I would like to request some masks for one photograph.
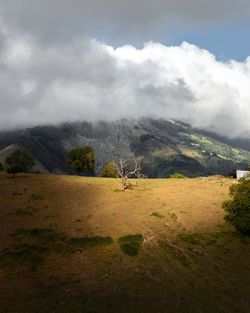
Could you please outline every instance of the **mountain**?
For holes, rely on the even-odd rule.
[[[0,150],[15,143],[28,149],[47,170],[54,173],[72,173],[67,165],[67,151],[77,146],[88,145],[94,148],[96,156],[96,174],[98,175],[102,167],[106,162],[116,159],[120,156],[125,159],[131,160],[135,157],[142,157],[143,173],[149,177],[166,177],[175,172],[180,172],[191,177],[218,174],[228,174],[235,169],[245,169],[250,161],[250,140],[234,139],[225,138],[218,135],[193,128],[189,125],[178,121],[153,119],[146,119],[132,120],[124,119],[114,122],[101,121],[93,123],[88,122],[68,123],[58,126],[40,126],[31,128],[0,133]]]

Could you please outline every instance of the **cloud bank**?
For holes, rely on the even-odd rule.
[[[250,17],[250,7],[249,0],[169,0],[96,0],[0,0],[0,6],[2,14],[12,29],[24,31],[28,33],[34,33],[46,43],[52,42],[56,39],[58,41],[77,36],[87,33],[91,36],[100,38],[104,34],[110,37],[115,38],[121,43],[125,37],[129,42],[137,37],[144,40],[157,39],[162,35],[166,36],[167,31],[169,26],[180,23],[185,25],[208,26],[220,23],[227,22],[232,23],[241,21],[248,21]]]
[[[2,23],[0,34],[0,130],[4,130],[37,125],[70,121],[86,120],[91,121],[102,119],[113,120],[125,117],[137,118],[142,117],[173,118],[188,122],[194,126],[216,132],[222,135],[233,137],[250,135],[250,57],[243,63],[232,61],[225,63],[219,61],[209,52],[191,44],[185,42],[180,46],[167,46],[153,42],[147,42],[141,50],[129,45],[115,48],[88,37],[84,36],[58,44],[45,45],[34,36],[24,32],[15,32]]]

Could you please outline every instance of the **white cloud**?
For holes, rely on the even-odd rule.
[[[181,46],[173,46],[169,47],[158,43],[149,42],[141,49],[137,49],[132,46],[124,46],[116,49],[89,38],[85,38],[70,41],[65,44],[45,46],[30,37],[24,37],[12,32],[6,31],[0,34],[1,41],[0,50],[0,92],[1,96],[0,109],[0,130],[43,124],[81,120],[116,119],[124,117],[138,117],[152,116],[162,118],[174,118],[189,122],[195,126],[233,137],[238,136],[250,136],[250,57],[243,63],[233,61],[226,63],[217,61],[212,54],[193,45],[184,42]]]
[[[30,60],[32,52],[31,49],[30,45],[25,41],[23,40],[16,39],[7,41],[5,54],[6,58],[6,63],[11,66],[14,65],[20,65],[27,64]]]

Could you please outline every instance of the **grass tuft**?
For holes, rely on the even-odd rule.
[[[150,216],[156,217],[160,219],[164,218],[165,216],[161,214],[158,212],[152,212],[154,213],[150,214]]]
[[[32,216],[33,214],[33,213],[37,211],[37,209],[31,206],[27,206],[26,208],[17,209],[15,213],[16,215],[21,216]]]
[[[219,238],[219,234],[213,233],[182,233],[184,234],[180,234],[179,237],[182,241],[189,243],[193,245],[211,245],[217,243],[217,242]]]
[[[15,196],[21,196],[23,194],[19,192],[13,192],[12,195]]]
[[[177,215],[176,214],[172,212],[168,212],[167,214],[169,218],[176,222],[178,219]]]
[[[21,241],[19,240],[31,239],[40,240],[44,241],[53,240],[56,234],[55,235],[55,230],[51,228],[35,228],[33,229],[19,229],[14,233],[11,236],[15,239]]]
[[[48,249],[46,246],[40,245],[36,245],[24,243],[18,243],[2,251],[0,255],[1,259],[0,264],[7,266],[10,265],[15,265],[16,267],[16,264],[26,266],[32,271],[35,271],[42,262],[44,261],[46,253],[47,253]]]
[[[30,200],[34,201],[41,200],[44,198],[39,194],[33,193],[32,195],[31,193]]]
[[[117,240],[120,245],[121,250],[126,254],[133,256],[138,255],[140,247],[143,242],[143,237],[141,234],[138,234],[134,235],[129,235],[121,237]]]

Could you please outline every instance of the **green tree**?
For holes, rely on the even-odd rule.
[[[0,172],[4,171],[4,168],[1,162],[0,163]]]
[[[231,200],[225,201],[223,204],[223,208],[227,213],[225,219],[235,226],[237,230],[244,234],[250,234],[250,180],[249,178],[242,178],[237,185],[236,183],[230,187],[230,192]]]
[[[68,166],[75,170],[79,173],[93,174],[95,169],[95,156],[94,151],[92,147],[86,146],[88,147],[80,147],[73,149],[68,152]]]
[[[104,177],[115,178],[119,177],[119,174],[117,169],[114,163],[115,162],[108,162],[108,163],[104,165],[101,172],[101,176]]]
[[[7,172],[13,174],[13,178],[17,173],[25,172],[29,172],[35,164],[35,161],[33,156],[31,153],[24,149],[18,149],[8,156],[5,161],[6,167]]]

